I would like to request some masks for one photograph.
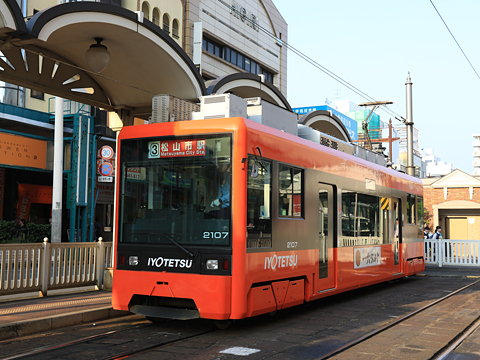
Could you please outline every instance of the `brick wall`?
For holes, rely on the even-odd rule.
[[[442,217],[439,224],[433,224],[433,205],[437,205],[445,202],[462,200],[465,201],[471,201],[480,204],[480,188],[473,188],[474,193],[472,200],[470,197],[469,188],[448,188],[447,199],[445,200],[443,188],[436,188],[424,187],[424,220],[429,226],[433,230],[435,226],[440,225],[445,230],[445,219]],[[468,219],[472,218],[475,223],[468,225],[469,239],[480,239],[480,217],[476,216],[467,216]]]

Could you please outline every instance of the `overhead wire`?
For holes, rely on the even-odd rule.
[[[440,18],[447,29],[459,48],[462,53],[468,62],[479,79],[480,79],[480,77],[473,65],[470,61],[469,59],[456,39],[452,32],[449,28],[445,21],[438,10],[434,4],[432,0],[430,0],[430,2],[434,8]]]
[[[238,14],[243,21],[247,21],[278,42],[283,46],[290,50],[295,54],[299,56],[306,61],[327,75],[352,91],[363,98],[371,102],[376,102],[377,100],[359,89],[314,60],[302,52],[278,37],[267,29],[258,24],[254,22],[243,14],[233,6],[229,4],[222,0],[217,0],[221,3],[227,7],[232,11]],[[386,107],[379,108],[397,119],[403,117],[394,111]]]

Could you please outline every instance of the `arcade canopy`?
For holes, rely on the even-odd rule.
[[[133,123],[133,117],[147,118],[151,113],[152,96],[159,94],[169,94],[187,100],[197,101],[199,97],[206,94],[204,83],[193,63],[180,46],[165,32],[141,15],[117,6],[95,2],[71,2],[54,6],[39,12],[25,23],[19,7],[15,0],[0,0],[0,51],[4,54],[0,59],[0,80],[33,89],[119,113],[126,125]],[[100,38],[110,54],[110,60],[106,69],[99,74],[92,71],[87,64],[85,54],[92,44],[96,43],[95,38]]]

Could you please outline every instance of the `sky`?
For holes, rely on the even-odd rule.
[[[377,101],[392,100],[396,103],[388,106],[391,111],[403,117],[407,117],[405,84],[409,71],[413,86],[413,125],[419,132],[419,147],[424,149],[433,148],[436,157],[469,174],[473,174],[473,134],[480,133],[480,123],[476,109],[479,103],[480,75],[480,44],[478,39],[480,34],[480,0],[431,0],[472,65],[467,60],[435,9],[430,0],[298,0],[272,0],[288,24],[288,44]],[[288,75],[287,98],[292,107],[323,105],[325,101],[346,100],[359,103],[372,100],[364,98],[293,53],[288,51]],[[395,127],[402,124],[390,114],[380,109],[375,112],[386,122],[391,118]]]

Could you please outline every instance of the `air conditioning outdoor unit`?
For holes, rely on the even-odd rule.
[[[176,97],[168,94],[161,94],[152,97],[152,115],[149,123],[169,122],[175,121],[192,120],[192,113],[199,110],[200,106],[198,104],[185,100]]]
[[[223,94],[219,95],[215,95],[205,96],[200,98],[200,111],[193,114],[192,116],[194,120],[219,118],[238,117],[242,117],[247,118],[247,101],[232,94]]]

